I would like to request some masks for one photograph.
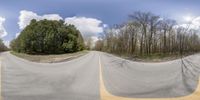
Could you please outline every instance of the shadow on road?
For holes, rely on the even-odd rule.
[[[193,61],[192,59],[184,58],[180,60],[176,60],[178,61],[177,66],[179,66],[180,70],[177,70],[177,73],[179,73],[175,75],[173,80],[171,81],[181,80],[176,82],[178,82],[176,86],[173,87],[176,87],[178,89],[185,91],[183,93],[182,95],[179,96],[184,96],[183,94],[188,94],[190,94],[194,92],[195,91],[198,84],[197,84],[199,80],[200,72],[200,64],[197,64],[199,63]],[[133,69],[130,67],[135,67],[130,65],[132,65],[129,60],[123,59],[113,59],[111,58],[114,56],[106,56],[112,59],[111,60],[107,61],[109,62],[109,67],[117,68],[121,68],[125,70]],[[169,86],[169,87],[165,88],[167,87],[161,89],[160,87],[158,90],[174,90],[169,88],[174,88]],[[149,91],[143,93],[142,94],[148,94],[149,92]],[[154,92],[155,91],[150,91],[150,92]],[[138,94],[141,94],[141,91],[140,93]],[[139,65],[138,63],[137,65]],[[128,73],[127,75],[129,75]],[[135,94],[137,94],[136,92]],[[142,63],[141,64],[142,66]]]
[[[187,89],[188,92],[194,92],[194,89],[192,88],[191,87],[189,84],[190,81],[194,81],[198,82],[199,81],[200,71],[200,65],[191,61],[188,59],[181,59],[181,72],[183,84],[184,84],[186,89]]]

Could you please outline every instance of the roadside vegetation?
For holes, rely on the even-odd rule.
[[[162,18],[159,16],[149,12],[133,12],[135,13],[129,15],[129,20],[126,22],[122,24],[118,25],[114,25],[114,26],[109,28],[100,36],[98,41],[96,42],[95,49],[101,51],[112,53],[120,56],[124,56],[129,58],[146,59],[162,59],[166,57],[182,57],[182,55],[186,55],[196,53],[200,51],[200,39],[198,35],[199,30],[192,29],[189,24],[183,27],[184,26],[179,26],[175,20],[170,19]]]
[[[42,54],[40,55],[49,54],[58,54],[71,53],[84,50],[84,41],[82,36],[79,31],[79,30],[75,29],[77,28],[73,25],[65,24],[63,20],[58,21],[54,20],[54,21],[44,19],[46,20],[44,20],[36,21],[34,18],[27,27],[23,30],[22,31],[18,37],[11,42],[10,46],[12,50],[18,53],[34,54],[35,55]]]
[[[23,53],[19,53],[12,51],[11,50],[11,54],[12,54],[23,59],[25,59],[33,62],[46,63],[53,63],[66,61],[74,59],[82,56],[88,53],[88,51],[86,50],[82,50],[84,51],[79,51],[74,53],[58,54],[42,55],[32,55]]]
[[[1,38],[0,40],[0,52],[7,51],[8,49],[3,42]]]

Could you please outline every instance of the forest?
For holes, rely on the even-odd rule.
[[[125,23],[117,25],[113,25],[113,27],[107,28],[104,33],[100,34],[99,39],[96,43],[95,48],[96,50],[103,51],[119,55],[127,55],[133,57],[139,57],[155,55],[180,55],[196,53],[200,51],[200,45],[199,30],[196,30],[191,28],[189,23],[185,26],[181,26],[177,24],[177,21],[167,18],[163,18],[150,12],[142,12],[138,11],[129,15],[128,18],[129,18]]]

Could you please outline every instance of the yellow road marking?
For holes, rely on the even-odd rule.
[[[187,96],[172,98],[129,98],[117,96],[112,95],[112,94],[107,91],[105,86],[104,83],[102,73],[102,69],[100,57],[99,55],[99,59],[100,75],[100,94],[101,100],[200,100],[200,78],[199,81],[198,86],[194,93],[191,94]]]

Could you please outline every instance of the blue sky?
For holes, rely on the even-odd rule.
[[[47,14],[59,14],[64,20],[64,18],[77,16],[78,17],[92,18],[100,20],[102,24],[106,24],[110,26],[110,25],[117,24],[124,22],[128,19],[127,15],[135,11],[149,11],[162,16],[165,17],[172,18],[177,20],[181,20],[183,16],[191,15],[194,16],[200,16],[200,0],[0,0],[0,17],[1,17],[5,18],[5,22],[3,23],[3,27],[4,27],[8,34],[2,38],[5,41],[9,41],[16,37],[16,33],[17,33],[21,31],[19,28],[18,22],[19,22],[20,11],[24,10],[33,12],[41,16]]]

